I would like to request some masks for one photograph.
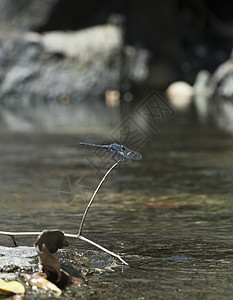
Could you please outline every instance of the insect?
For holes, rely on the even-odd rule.
[[[115,160],[118,161],[118,160],[124,163],[131,163],[133,159],[134,160],[140,160],[142,159],[142,155],[139,153],[135,151],[131,150],[123,145],[122,145],[115,143],[108,145],[102,145],[94,144],[90,143],[80,142],[81,145],[97,147],[106,149],[111,157]]]

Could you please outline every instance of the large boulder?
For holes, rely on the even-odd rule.
[[[233,53],[232,51],[230,58],[218,67],[211,78],[209,86],[210,108],[220,128],[233,133]]]

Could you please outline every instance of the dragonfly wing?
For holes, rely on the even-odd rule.
[[[133,157],[130,158],[133,160],[141,160],[142,159],[142,155],[139,153],[135,151],[133,153]]]
[[[132,160],[140,160],[142,159],[142,155],[139,153],[135,151],[129,149],[125,147],[127,154],[126,153],[127,157],[128,157]]]
[[[120,160],[125,163],[131,163],[132,162],[130,157],[126,155],[128,154],[122,151],[119,151],[117,155],[118,155],[119,160]]]

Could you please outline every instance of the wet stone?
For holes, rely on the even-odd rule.
[[[3,271],[8,272],[13,272],[20,269],[27,269],[36,267],[36,261],[35,259],[37,255],[36,251],[34,247],[28,247],[24,246],[16,247],[6,247],[0,246],[0,271],[3,272]]]

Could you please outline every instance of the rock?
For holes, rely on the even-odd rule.
[[[85,117],[82,111],[86,109],[85,105],[91,105],[98,100],[104,105],[105,91],[110,90],[122,91],[130,89],[130,82],[144,82],[148,73],[148,51],[130,46],[126,52],[123,46],[123,36],[120,25],[107,24],[77,31],[63,32],[59,31],[40,34],[36,32],[8,31],[3,31],[0,38],[0,122],[3,128],[7,128],[13,131],[33,131],[66,132],[72,129],[74,133]]]
[[[148,78],[149,74],[149,62],[150,52],[146,49],[143,48],[130,46],[128,44],[125,49],[126,59],[127,67],[126,65],[127,72],[128,77],[134,82],[139,83],[143,83]]]
[[[217,125],[222,129],[229,132],[233,133],[233,50],[229,59],[219,66],[212,76],[210,82],[208,86],[209,91],[209,95],[210,101],[209,99],[210,109],[211,113],[216,121]]]
[[[30,267],[31,268],[36,266],[35,259],[37,255],[37,253],[34,247],[28,247],[24,246],[16,247],[6,247],[0,246],[0,270],[3,271],[11,271],[12,269],[12,273],[15,269],[22,268],[26,268]]]
[[[210,74],[209,72],[205,70],[201,70],[197,75],[194,84],[193,89],[194,87],[194,103],[197,113],[198,117],[201,122],[205,122],[207,119],[209,115],[209,103],[208,90],[208,86],[210,78]]]
[[[108,25],[96,26],[78,31],[68,32],[63,32],[59,31],[49,32],[42,35],[40,40],[46,52],[57,53],[64,55],[66,57],[76,58],[78,62],[80,62],[84,64],[89,63],[93,64],[102,63],[109,63],[109,60],[111,60],[115,54],[119,54],[122,46],[123,45],[122,36],[120,29],[113,25],[107,24]]]
[[[209,83],[209,96],[211,97],[218,96],[222,96],[231,97],[233,94],[233,87],[231,84],[233,73],[233,50],[230,57],[230,58],[220,65],[216,70],[212,76]]]
[[[168,87],[166,91],[166,95],[169,99],[172,105],[175,109],[182,110],[187,109],[190,104],[192,100],[193,92],[193,87],[187,83],[185,82],[179,81],[173,83]]]
[[[0,85],[0,99],[11,98],[12,103],[16,97],[18,102],[42,102],[52,99],[59,102],[62,96],[67,95],[74,101],[79,101],[86,96],[96,95],[103,96],[107,87],[115,88],[119,88],[119,75],[120,63],[117,57],[122,46],[122,41],[119,30],[110,24],[105,26],[100,26],[90,29],[72,33],[60,33],[56,32],[43,35],[34,34],[32,43],[32,35],[24,37],[24,34],[19,34],[10,38],[3,38],[0,41],[0,61],[2,68],[0,73],[2,78]],[[105,34],[108,41],[104,42]],[[63,54],[58,58],[57,54]]]
[[[119,91],[119,103],[122,92],[130,91],[133,83],[144,83],[148,76],[149,72],[148,66],[150,53],[145,49],[124,45],[124,16],[111,16],[111,23],[95,26],[80,30],[46,32],[42,29],[53,27],[53,19],[58,13],[59,8],[67,6],[60,0],[49,0],[42,4],[40,0],[3,0],[0,4],[0,124],[2,128],[14,131],[33,131],[66,132],[71,130],[75,133],[82,123],[85,127],[90,121],[85,114],[96,102],[103,116],[105,91]],[[78,4],[72,0],[69,7],[69,11]],[[79,4],[87,8],[86,13],[90,9],[87,4]]]
[[[77,104],[89,100],[104,99],[105,92],[108,88],[119,90],[119,86],[120,82],[119,78],[121,65],[120,56],[122,41],[119,30],[112,25],[107,25],[68,34],[57,33],[45,35],[41,35],[36,33],[25,34],[19,32],[0,36],[0,103],[1,107],[0,114],[0,121],[4,127],[19,131],[42,130],[46,130],[52,123],[53,129],[61,128],[66,122],[69,128],[74,127],[70,120],[76,120],[76,116],[71,117],[70,113],[78,113]],[[59,41],[52,50],[53,36]],[[58,45],[63,45],[63,41],[65,46],[69,44],[68,48],[61,46],[59,49]],[[104,42],[105,33],[108,41]],[[72,44],[74,38],[76,42]]]

